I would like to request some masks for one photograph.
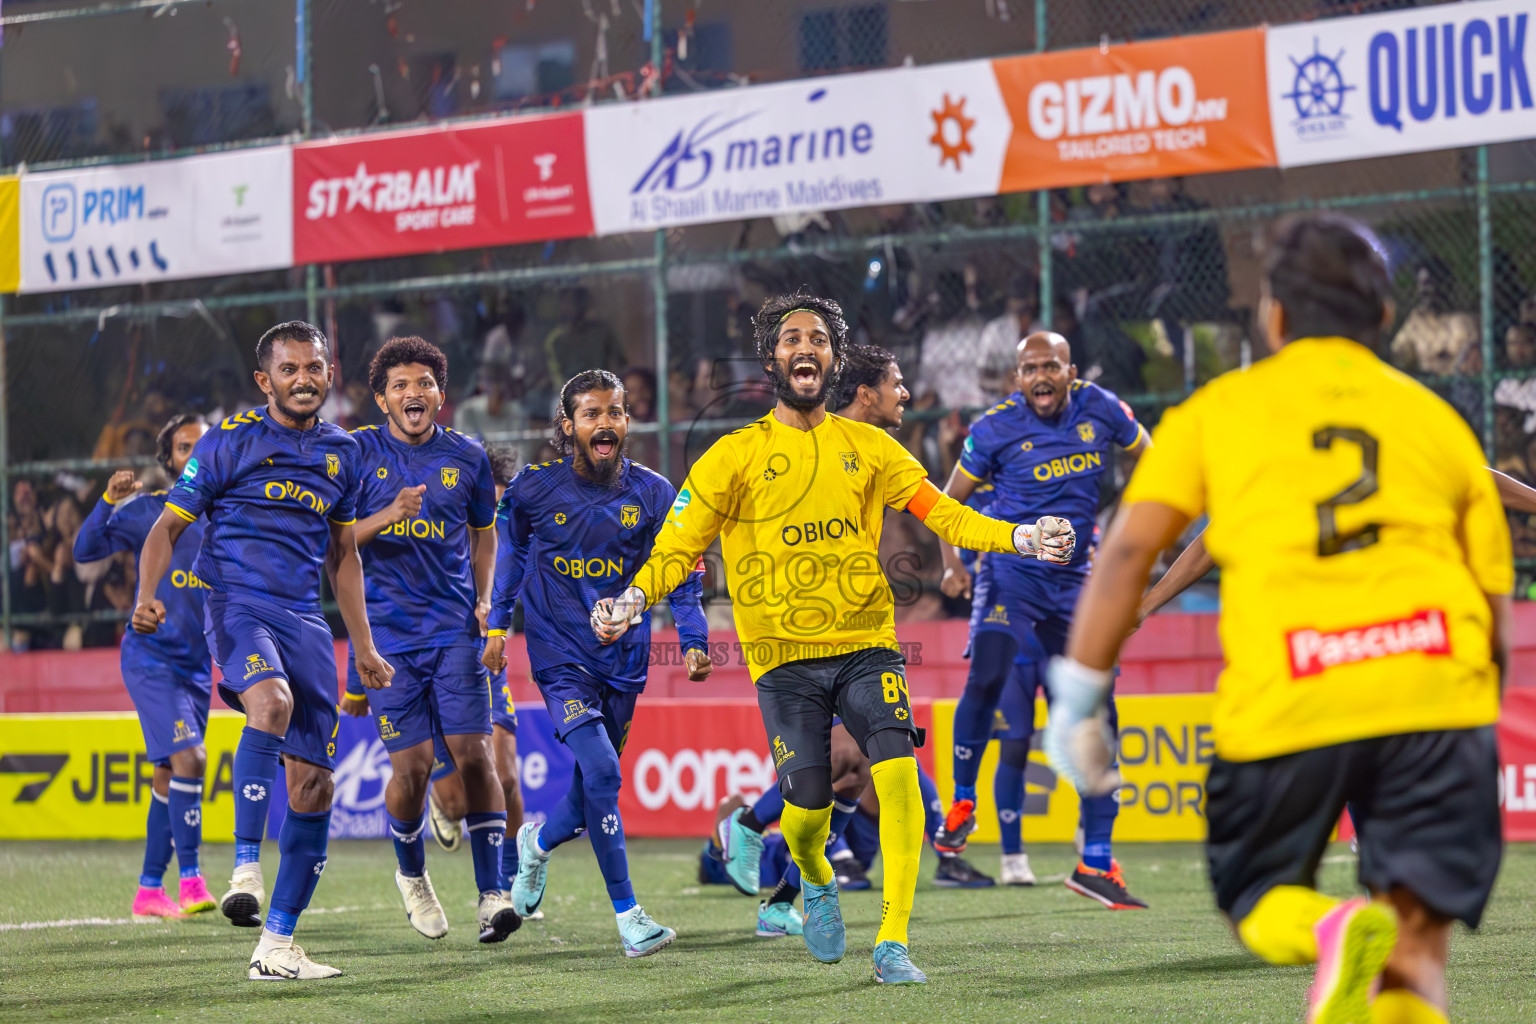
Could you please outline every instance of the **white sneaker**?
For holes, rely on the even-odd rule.
[[[1032,886],[1036,884],[1037,880],[1031,868],[1028,855],[1021,853],[1017,854],[1002,854],[1000,880],[1004,885],[1027,886]]]
[[[429,877],[425,871],[421,877],[404,876],[397,868],[394,879],[404,900],[408,921],[417,932],[430,939],[439,939],[447,933],[448,929],[445,913],[434,891]]]
[[[250,980],[316,980],[338,976],[342,973],[339,969],[314,963],[298,945],[290,943],[286,945],[264,947],[259,944],[251,960],[248,976]]]
[[[452,852],[458,849],[462,838],[462,830],[460,821],[449,817],[441,808],[433,791],[429,789],[428,798],[428,814],[431,831],[435,840],[442,849],[448,852]]]
[[[479,941],[483,943],[499,943],[520,927],[522,920],[514,908],[512,902],[497,891],[489,891],[481,894],[479,902],[478,919],[480,929]]]
[[[232,876],[229,889],[219,900],[220,910],[233,925],[241,927],[261,927],[260,908],[265,898],[264,881],[259,862],[252,862],[238,867]]]

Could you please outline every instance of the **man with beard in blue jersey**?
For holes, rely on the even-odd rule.
[[[655,953],[675,940],[675,931],[654,922],[637,903],[629,876],[618,797],[621,781],[620,760],[638,697],[646,681],[650,650],[650,616],[641,616],[620,640],[595,646],[590,626],[593,605],[624,591],[650,551],[677,494],[664,477],[625,457],[628,419],[622,382],[608,371],[590,370],[576,375],[562,387],[554,443],[564,457],[520,471],[505,494],[497,514],[502,536],[484,665],[493,672],[505,670],[505,638],[515,599],[522,599],[531,674],[545,701],[557,735],[573,752],[576,766],[570,790],[545,823],[524,823],[517,835],[519,866],[512,888],[512,904],[524,917],[537,910],[544,897],[550,852],[586,830],[592,842],[612,903],[625,956],[640,957]],[[702,561],[669,598],[690,680],[701,681],[710,673],[707,629],[701,607]]]
[[[1127,405],[1106,389],[1078,380],[1068,341],[1058,334],[1037,331],[1018,344],[1017,391],[976,421],[946,488],[948,495],[965,502],[980,483],[991,480],[996,492],[988,514],[1015,521],[1035,514],[1056,517],[1084,538],[1093,535],[1103,473],[1112,470],[1115,446],[1137,455],[1150,447],[1150,438]],[[1003,690],[1015,670],[1015,658],[1040,646],[1048,656],[1062,654],[1076,601],[1088,575],[1089,545],[1083,544],[1066,561],[1023,559],[993,553],[983,559],[976,577],[970,632],[972,657],[966,686],[954,716],[954,798],[934,847],[959,852],[974,827],[976,777]],[[1129,893],[1111,851],[1112,829],[1119,807],[1114,793],[1082,796],[1083,855],[1066,886],[1112,910],[1143,909],[1147,904]],[[944,589],[951,597],[971,594],[971,578],[958,551],[942,544],[946,564]],[[1112,698],[1108,712],[1111,730],[1116,721]]]
[[[202,636],[205,587],[192,569],[202,537],[204,520],[188,525],[189,540],[173,556],[170,575],[164,578],[155,594],[168,611],[165,624],[152,636],[128,630],[121,644],[121,672],[142,726],[148,759],[155,764],[147,828],[145,858],[132,911],[135,918],[174,917],[211,910],[216,906],[200,870],[201,806],[206,760],[204,737],[211,695],[211,677],[207,646]],[[98,561],[121,551],[139,552],[151,527],[163,512],[168,491],[161,490],[143,494],[130,469],[114,473],[104,494],[81,526],[73,549],[77,564]],[[180,475],[208,426],[200,416],[186,412],[169,420],[157,436],[157,459],[173,479]],[[174,845],[180,872],[179,903],[167,897],[162,881]]]
[[[495,485],[489,458],[479,441],[436,424],[447,380],[447,359],[435,345],[415,336],[391,338],[372,359],[368,380],[387,423],[353,431],[361,450],[362,481],[358,495],[356,537],[364,562],[369,616],[379,648],[396,668],[390,687],[376,692],[368,702],[393,769],[384,801],[398,862],[395,878],[411,926],[423,936],[438,940],[449,926],[425,868],[426,795],[434,760],[434,733],[440,731],[464,784],[472,859],[478,892],[479,941],[502,942],[522,921],[502,892],[499,880],[507,812],[491,749],[491,714],[485,674],[479,662],[495,564]]]
[[[339,969],[312,962],[291,936],[326,864],[338,716],[334,642],[320,609],[321,573],[329,573],[365,687],[387,687],[393,670],[374,648],[366,610],[362,568],[354,537],[355,500],[361,467],[359,447],[351,435],[317,416],[333,378],[328,341],[315,326],[294,320],[271,328],[257,343],[255,381],[268,400],[265,408],[230,417],[200,439],[143,546],[133,628],[141,634],[155,634],[167,620],[166,605],[156,595],[188,526],[206,513],[208,523],[193,571],[206,586],[205,631],[224,700],[247,716],[234,761],[236,868],[220,908],[236,925],[255,926],[264,890],[258,856],[280,755],[285,768],[289,807],[279,834],[280,865],[265,926],[249,965],[250,980],[312,980],[340,975]]]

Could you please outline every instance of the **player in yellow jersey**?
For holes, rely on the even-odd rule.
[[[718,441],[695,462],[648,559],[619,598],[599,601],[591,618],[600,641],[611,642],[658,596],[669,594],[718,535],[739,636],[757,694],[786,805],[779,825],[803,879],[805,945],[822,962],[836,962],[845,952],[845,939],[834,872],[824,853],[832,810],[829,735],[836,714],[871,761],[871,777],[881,805],[880,837],[884,869],[884,910],[874,955],[877,981],[920,984],[927,979],[909,960],[907,931],[923,837],[923,814],[903,658],[896,640],[893,595],[877,558],[884,506],[909,510],[945,540],[978,550],[1040,554],[1041,529],[989,519],[942,495],[919,462],[882,430],[826,412],[847,347],[847,325],[837,303],[803,293],[769,299],[755,317],[756,354],[774,386],[778,404],[770,414]],[[1073,545],[1072,535],[1051,538],[1053,558]]]
[[[1045,745],[1055,764],[1082,785],[1102,789],[1114,781],[1096,710],[1154,559],[1197,514],[1210,515],[1205,545],[1223,571],[1221,637],[1228,664],[1219,681],[1213,727],[1216,751],[1207,782],[1208,861],[1217,903],[1249,949],[1274,963],[1318,963],[1308,1021],[1430,1024],[1447,1020],[1444,970],[1453,920],[1477,925],[1497,873],[1502,849],[1494,730],[1509,639],[1511,543],[1496,489],[1471,430],[1451,407],[1371,352],[1392,315],[1386,266],[1366,229],[1326,212],[1282,221],[1267,252],[1260,318],[1274,355],[1245,371],[1224,375],[1165,416],[1135,473],[1078,607],[1066,657],[1051,665],[1054,693]],[[1359,878],[1372,897],[1337,902],[1312,889],[1321,853],[1346,801],[1355,811],[1360,853]]]

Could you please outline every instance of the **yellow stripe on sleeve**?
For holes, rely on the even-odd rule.
[[[170,502],[167,502],[165,507],[174,512],[188,522],[194,522],[197,517],[185,510]]]
[[[328,520],[335,525],[352,525],[356,523],[355,516],[353,519],[342,521],[332,519]]]
[[[966,476],[978,483],[983,482],[983,478],[978,477],[965,468],[963,464],[957,462],[956,467]]]

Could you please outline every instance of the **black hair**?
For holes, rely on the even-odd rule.
[[[845,408],[856,400],[860,385],[876,389],[889,377],[891,364],[895,361],[895,356],[883,347],[866,344],[850,346],[846,356],[833,403],[835,409]]]
[[[391,337],[374,356],[369,366],[368,377],[370,387],[375,395],[384,394],[390,370],[400,365],[419,364],[429,367],[440,391],[446,391],[448,369],[446,357],[438,347],[418,336]]]
[[[256,347],[257,367],[267,373],[274,344],[279,341],[294,341],[312,343],[320,346],[328,363],[331,357],[329,345],[323,332],[318,327],[303,321],[295,320],[277,324],[260,337]]]
[[[503,444],[486,444],[485,449],[491,465],[495,484],[505,487],[509,485],[518,468],[518,463],[516,451],[512,446]]]
[[[1270,295],[1284,310],[1286,341],[1309,337],[1346,337],[1374,348],[1378,342],[1391,285],[1379,243],[1365,226],[1341,214],[1323,211],[1289,216],[1278,222],[1265,255],[1264,272]]]
[[[824,321],[831,335],[834,364],[846,356],[848,345],[848,326],[841,307],[836,301],[814,295],[803,288],[794,293],[769,297],[753,317],[756,354],[760,363],[766,365],[772,362],[782,322],[792,312],[803,310],[815,313]]]
[[[193,412],[183,412],[172,417],[161,429],[156,438],[156,459],[168,474],[172,474],[174,434],[186,425],[206,423],[203,416]]]
[[[559,407],[553,419],[553,436],[551,440],[552,447],[561,455],[567,457],[575,455],[574,437],[564,431],[562,419],[574,419],[576,400],[582,394],[597,391],[611,390],[624,393],[625,389],[619,377],[607,370],[594,369],[580,372],[568,380],[561,389]]]

